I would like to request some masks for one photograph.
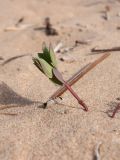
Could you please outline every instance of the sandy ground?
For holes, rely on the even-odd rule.
[[[115,106],[118,102],[116,98],[120,97],[120,51],[116,52],[111,52],[111,55],[104,61],[91,71],[83,78],[76,83],[73,88],[89,107],[89,112],[84,112],[80,107],[77,102],[68,91],[63,96],[62,105],[54,104],[50,105],[46,110],[37,107],[42,103],[46,101],[51,94],[58,88],[53,84],[33,65],[31,55],[19,58],[2,65],[5,60],[14,56],[25,54],[31,54],[35,56],[37,52],[40,52],[42,43],[44,40],[48,45],[50,41],[55,48],[58,42],[62,42],[65,47],[69,47],[74,46],[75,40],[88,41],[89,45],[78,45],[74,50],[67,53],[67,57],[72,56],[76,61],[70,63],[58,60],[58,66],[65,79],[67,79],[75,72],[83,66],[101,56],[103,54],[91,54],[91,48],[95,47],[102,48],[109,48],[117,46],[120,46],[120,0],[60,0],[28,0],[1,0],[0,3],[0,84],[0,160],[85,160],[98,160],[94,157],[96,144],[102,143],[100,149],[100,156],[101,160],[120,160],[120,113],[117,113],[114,119],[110,118],[106,112]],[[44,19],[49,16],[54,27],[58,31],[59,35],[57,36],[46,36],[44,31],[34,30],[35,27],[42,27]],[[15,26],[20,17],[24,17],[24,21],[20,25],[30,25],[32,26],[25,29],[11,31],[13,30],[6,31],[4,30]],[[106,7],[108,11],[108,20],[104,19],[105,15]]]

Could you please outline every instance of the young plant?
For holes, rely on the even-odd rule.
[[[53,82],[56,84],[60,85],[64,85],[71,93],[77,100],[80,105],[82,105],[84,110],[87,111],[88,111],[88,109],[86,105],[79,97],[74,91],[71,87],[63,78],[57,67],[57,63],[56,59],[55,54],[51,45],[50,44],[49,49],[44,43],[43,47],[42,51],[43,51],[42,53],[38,53],[38,57],[37,58],[33,58],[33,61],[36,67],[44,74]]]

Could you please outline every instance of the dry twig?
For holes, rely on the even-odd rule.
[[[58,35],[58,33],[56,29],[52,27],[52,24],[50,22],[50,18],[48,17],[46,17],[44,23],[45,26],[43,27],[38,27],[33,29],[37,31],[40,30],[46,31],[45,32],[48,37],[49,36],[53,36]]]
[[[22,54],[24,55],[20,55],[12,57],[4,61],[1,65],[3,66],[7,64],[8,63],[9,63],[14,60],[22,57],[29,56],[31,55],[29,54]]]
[[[76,73],[67,81],[66,81],[68,85],[72,86],[74,83],[75,83],[86,74],[97,65],[109,56],[111,54],[107,53],[109,54],[105,54],[101,56],[101,57],[94,61],[95,62],[90,63]],[[45,104],[44,102],[44,105],[47,105],[48,102],[57,98],[58,97],[59,97],[68,89],[64,86],[66,85],[61,86],[55,93],[53,93]]]
[[[120,47],[112,47],[114,48],[103,49],[99,49],[93,48],[92,47],[91,52],[100,53],[107,52],[116,51],[120,51]]]

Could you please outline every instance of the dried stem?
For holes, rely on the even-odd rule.
[[[101,57],[94,61],[95,62],[90,63],[84,67],[76,73],[67,81],[65,82],[70,86],[72,86],[74,84],[81,78],[86,74],[98,64],[101,62],[111,54],[107,53],[101,56]],[[52,99],[54,99],[61,96],[67,89],[64,84],[63,86],[62,86],[51,96],[50,96],[49,100]]]
[[[61,83],[65,85],[65,86],[77,100],[79,104],[83,106],[84,110],[87,111],[88,109],[86,105],[79,97],[69,85],[63,78],[61,74],[57,68],[53,68],[53,73],[55,76],[55,78],[56,76],[58,80],[62,82]]]
[[[95,48],[91,49],[91,52],[105,52],[116,51],[120,51],[120,47],[112,47],[114,48],[102,49],[97,49]]]
[[[6,64],[11,62],[12,61],[17,59],[20,58],[27,56],[31,56],[31,54],[24,54],[22,55],[18,55],[10,58],[6,60],[1,64],[2,66],[6,65]]]
[[[46,108],[49,101],[54,100],[59,97],[60,97],[68,88],[71,93],[71,90],[73,95],[78,101],[78,103],[82,105],[87,112],[88,109],[85,103],[77,96],[76,97],[76,93],[74,93],[74,92],[70,86],[71,86],[75,83],[86,74],[97,65],[105,59],[111,54],[109,53],[107,53],[101,56],[101,57],[94,61],[95,62],[90,63],[81,69],[76,73],[67,81],[66,81],[64,85],[62,86],[51,96],[50,97],[43,105],[42,107]]]
[[[66,87],[76,99],[77,99],[79,104],[82,105],[85,111],[88,111],[88,107],[86,105],[80,98],[69,85],[65,82],[64,83],[64,84]]]

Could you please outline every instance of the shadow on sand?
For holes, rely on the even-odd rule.
[[[0,103],[1,107],[0,105],[0,110],[3,110],[9,108],[19,107],[23,107],[27,105],[30,106],[28,105],[37,104],[41,104],[41,102],[37,101],[33,101],[27,98],[23,97],[11,89],[6,83],[2,82],[1,84],[0,82]]]

